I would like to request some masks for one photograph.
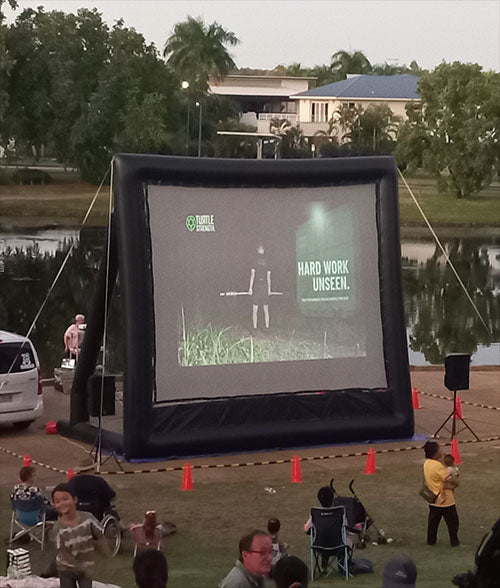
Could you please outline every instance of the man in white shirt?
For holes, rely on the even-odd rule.
[[[65,352],[68,353],[70,358],[78,358],[84,335],[84,330],[85,316],[81,314],[76,314],[74,323],[67,328],[64,335]]]

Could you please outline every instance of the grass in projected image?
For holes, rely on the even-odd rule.
[[[182,338],[179,345],[179,363],[183,366],[199,366],[233,364],[260,363],[322,359],[337,357],[356,357],[364,355],[364,345],[355,344],[348,347],[334,342],[331,335],[324,331],[322,342],[315,341],[299,335],[294,331],[288,336],[273,329],[258,331],[252,334],[243,333],[241,328],[230,327],[222,328],[208,324],[206,325],[196,325],[188,329],[182,328]]]

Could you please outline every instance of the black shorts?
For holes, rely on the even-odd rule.
[[[258,283],[254,285],[252,300],[253,304],[258,306],[261,305],[269,305],[269,297],[267,284],[266,282],[262,283]]]

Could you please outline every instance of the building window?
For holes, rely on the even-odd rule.
[[[311,118],[312,122],[328,122],[328,102],[312,102],[311,107]]]

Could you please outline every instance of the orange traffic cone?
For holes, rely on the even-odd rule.
[[[32,462],[31,463],[31,458],[29,454],[25,454],[23,457],[23,466],[31,466]]]
[[[181,487],[180,485],[180,490],[187,491],[193,490],[192,466],[192,465],[188,461],[183,467],[183,477]]]
[[[462,462],[458,446],[458,442],[456,439],[452,439],[451,444],[451,454],[455,460],[455,464],[461,464]]]
[[[74,470],[73,469],[69,469],[66,471],[67,481],[69,482],[76,474]]]
[[[300,483],[303,481],[302,476],[300,462],[300,457],[298,456],[294,456],[291,461],[292,466],[291,471],[291,483]]]
[[[375,474],[376,470],[375,455],[375,450],[371,447],[368,452],[364,473],[367,474]]]
[[[48,421],[46,425],[46,433],[49,434],[57,434],[57,425],[56,421]]]
[[[457,396],[455,402],[455,415],[456,419],[462,420],[463,419],[462,412],[462,407],[461,398]]]
[[[422,408],[419,402],[419,391],[416,387],[412,387],[412,405],[413,409],[418,409]]]

